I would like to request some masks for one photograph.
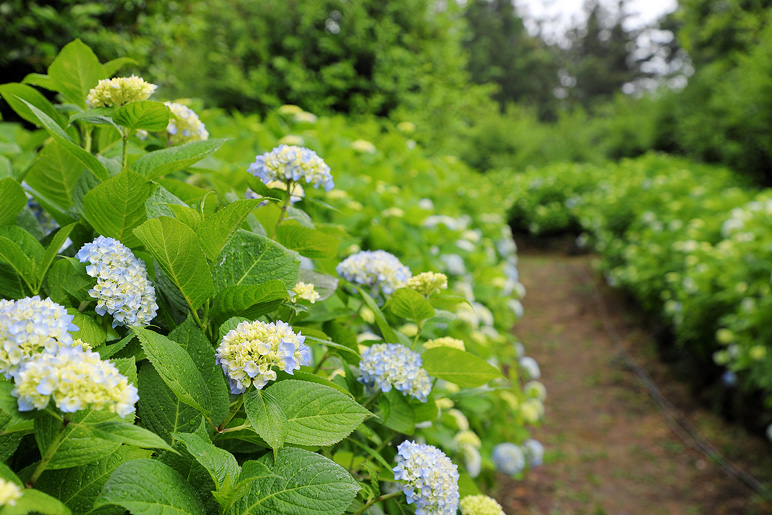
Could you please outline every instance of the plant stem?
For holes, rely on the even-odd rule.
[[[376,392],[363,406],[367,409],[375,403],[380,396],[382,392],[379,388]]]
[[[251,426],[248,424],[242,424],[242,425],[224,429],[218,432],[221,434],[245,429],[249,428]]]
[[[279,226],[285,217],[291,198],[291,193],[293,181],[290,179],[286,181],[287,187],[287,193],[285,197],[282,205],[281,212],[276,224],[271,238],[275,240],[276,234]]]
[[[123,140],[122,153],[122,170],[125,170],[127,166],[128,144],[129,130],[127,129],[124,131],[122,131]]]
[[[412,344],[411,346],[411,350],[415,350],[415,348],[421,335],[423,328],[424,324],[423,320],[418,326],[417,331]]]
[[[192,304],[192,303],[188,301],[188,305],[191,313],[195,322],[205,335],[207,334],[207,330],[206,326],[201,320],[198,314],[196,308],[195,310]]]
[[[360,515],[363,513],[376,503],[395,497],[403,493],[402,491],[398,491],[392,493],[380,496],[369,501],[360,509],[353,515]]]
[[[329,352],[328,352],[323,355],[323,356],[317,365],[314,369],[313,373],[316,374],[329,356]]]
[[[91,153],[92,139],[92,127],[87,124],[84,128],[84,132],[83,136],[84,142],[84,148],[87,152]]]
[[[229,415],[226,418],[219,426],[217,429],[217,432],[220,433],[226,432],[225,427],[235,416],[238,412],[243,404],[244,400],[244,396],[242,393],[237,400],[231,408]]]
[[[62,436],[66,428],[70,424],[69,416],[67,414],[62,420],[62,424],[59,430],[50,443],[44,455],[26,485],[26,488],[32,488],[37,480],[44,471],[60,445]]]

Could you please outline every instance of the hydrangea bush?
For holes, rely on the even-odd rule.
[[[45,75],[29,76],[25,83],[0,85],[0,95],[24,119],[40,128],[28,133],[15,124],[0,123],[0,152],[0,263],[0,448],[0,506],[12,506],[14,513],[152,513],[227,514],[496,513],[496,504],[480,492],[493,484],[497,470],[516,475],[541,463],[543,449],[529,442],[529,426],[540,423],[545,395],[522,348],[509,330],[522,314],[515,247],[500,207],[496,186],[448,157],[430,159],[398,130],[367,121],[355,126],[340,118],[318,118],[291,105],[262,120],[154,100],[164,93],[137,77],[113,79],[126,59],[100,64],[90,49],[77,40],[64,48]],[[523,445],[523,464],[516,469],[497,461],[494,447]],[[54,106],[37,90],[40,86],[54,92],[62,104]]]

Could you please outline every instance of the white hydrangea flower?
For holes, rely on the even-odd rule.
[[[375,145],[368,141],[361,139],[357,139],[351,143],[351,147],[358,152],[363,153],[369,153],[373,154],[377,152]]]
[[[23,495],[20,487],[14,483],[0,478],[0,507],[9,506],[15,506],[18,499]]]
[[[384,392],[388,392],[393,387],[405,395],[409,395],[423,402],[427,402],[427,397],[431,392],[432,385],[430,376],[422,367],[422,361],[420,355],[404,346],[397,344],[388,343],[373,345],[361,353],[361,360],[359,366],[362,374],[359,381],[369,386],[374,387]]]
[[[523,375],[524,379],[529,380],[535,380],[540,378],[541,374],[539,366],[536,360],[528,356],[524,356],[519,359],[519,364],[523,371]]]
[[[111,362],[101,360],[98,353],[77,348],[60,348],[57,354],[42,353],[23,363],[14,377],[15,386],[12,393],[18,400],[19,411],[42,410],[53,400],[57,408],[64,412],[73,412],[85,409],[89,406],[96,410],[108,410],[124,418],[135,411],[135,404],[138,400],[137,388],[128,381]]]
[[[524,385],[523,391],[527,397],[534,398],[544,402],[547,396],[547,391],[545,386],[541,382],[535,381],[530,381]]]
[[[402,264],[396,256],[381,250],[375,251],[361,251],[347,258],[336,266],[336,270],[339,276],[350,282],[371,287],[387,295],[393,293],[396,289],[406,286],[412,274],[409,268]]]
[[[522,444],[522,449],[529,466],[532,467],[536,467],[542,465],[545,450],[543,445],[539,441],[532,439],[527,439]]]
[[[328,165],[313,151],[304,147],[284,145],[280,145],[271,151],[256,157],[256,161],[249,166],[248,172],[261,180],[265,184],[278,180],[286,182],[291,181],[299,182],[301,179],[317,188],[321,186],[328,192],[334,187],[334,182]]]
[[[38,295],[14,301],[0,299],[0,371],[9,379],[23,362],[42,352],[56,353],[60,347],[71,347],[75,345],[71,333],[80,329],[72,323],[74,316],[67,313],[66,309],[49,298],[42,300]]]
[[[398,446],[397,465],[393,468],[395,479],[403,483],[403,492],[406,496],[408,504],[416,504],[416,515],[456,515],[459,503],[458,482],[459,476],[457,466],[440,450],[430,445],[404,441]]]
[[[166,130],[169,135],[169,142],[173,145],[177,145],[194,141],[207,140],[210,136],[205,126],[200,120],[197,114],[187,106],[179,103],[171,102],[165,102],[165,104],[170,110],[172,115]]]
[[[407,287],[412,289],[423,295],[428,296],[436,292],[444,290],[448,288],[448,279],[445,274],[432,272],[431,271],[419,274],[410,278],[407,283]]]
[[[525,456],[521,448],[515,444],[511,443],[500,443],[493,448],[492,459],[498,471],[508,475],[513,476],[519,473],[525,468],[526,462]]]
[[[216,357],[230,383],[231,392],[235,394],[244,392],[252,385],[261,390],[269,381],[277,379],[277,375],[273,367],[276,366],[290,374],[299,369],[301,365],[307,365],[310,361],[310,348],[304,344],[305,338],[299,333],[295,333],[287,323],[280,321],[268,323],[257,321],[252,322],[244,321],[224,336],[216,351]]]
[[[157,87],[156,85],[148,83],[142,78],[133,75],[130,77],[125,77],[100,80],[96,86],[90,90],[87,96],[86,102],[89,108],[120,106],[132,102],[146,100],[153,94]]]
[[[488,496],[482,495],[471,495],[461,499],[459,506],[462,515],[505,515],[502,507],[496,500]]]
[[[300,300],[306,300],[313,304],[320,298],[320,294],[315,290],[314,285],[310,283],[298,282],[289,293],[291,302],[296,303]]]
[[[82,262],[88,262],[86,269],[89,276],[97,278],[97,283],[89,292],[90,296],[98,301],[95,311],[102,316],[108,313],[113,316],[113,327],[118,325],[131,326],[147,326],[157,314],[158,307],[154,288],[148,279],[145,263],[133,255],[132,251],[115,239],[99,236],[91,243],[84,245],[75,256]]]

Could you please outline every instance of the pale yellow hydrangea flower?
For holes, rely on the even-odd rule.
[[[15,506],[18,499],[22,497],[22,492],[19,486],[3,479],[0,479],[0,507],[7,506]]]
[[[92,88],[87,95],[86,103],[90,108],[121,106],[131,102],[146,100],[152,95],[158,86],[149,83],[140,77],[133,75],[130,77],[124,77],[100,80],[96,87]]]
[[[362,153],[369,153],[373,154],[376,153],[376,148],[374,144],[368,141],[361,139],[357,139],[351,143],[351,147],[355,150]]]
[[[290,292],[290,299],[292,303],[296,303],[300,300],[306,300],[313,304],[320,298],[320,294],[315,290],[314,285],[310,283],[298,282]]]
[[[413,277],[408,280],[407,287],[412,289],[423,295],[430,295],[436,292],[447,289],[448,285],[446,274],[431,272],[424,272]]]
[[[496,500],[488,496],[482,495],[475,495],[462,498],[459,505],[462,515],[505,515],[502,507]]]
[[[450,337],[443,337],[434,339],[428,341],[423,344],[424,348],[429,349],[441,347],[445,347],[457,349],[465,352],[465,345],[462,340]]]

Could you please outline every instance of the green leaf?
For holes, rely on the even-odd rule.
[[[213,320],[219,323],[233,316],[242,316],[253,320],[274,310],[284,300],[288,298],[287,288],[283,282],[278,280],[270,280],[260,284],[231,286],[224,289],[215,296],[210,314]]]
[[[27,198],[21,185],[14,179],[8,177],[0,180],[0,198],[3,200],[0,203],[0,225],[15,224],[18,215],[23,209],[27,202]]]
[[[83,198],[84,209],[86,220],[102,235],[118,239],[127,246],[134,247],[138,245],[139,241],[132,231],[146,219],[145,201],[149,198],[156,186],[142,177],[129,170],[127,170],[93,188]]]
[[[0,94],[14,111],[22,118],[27,121],[36,125],[39,123],[37,117],[30,109],[27,104],[31,104],[44,113],[57,125],[63,129],[67,126],[67,122],[63,115],[57,111],[55,107],[39,92],[35,89],[27,85],[14,83],[0,85]]]
[[[401,341],[395,332],[390,326],[386,320],[380,308],[375,301],[363,288],[359,288],[359,291],[368,307],[373,311],[376,323],[378,326],[386,342],[397,343]]]
[[[456,349],[443,347],[426,350],[422,355],[423,367],[429,375],[465,387],[479,387],[496,378],[501,377],[501,372],[496,368],[474,354]]]
[[[205,253],[210,260],[215,260],[225,245],[231,240],[235,233],[244,222],[246,218],[257,206],[260,202],[259,200],[243,199],[235,202],[214,213],[214,215],[207,217],[200,226],[197,232],[199,240]]]
[[[186,206],[182,206],[175,204],[168,205],[168,209],[172,212],[173,216],[195,231],[197,230],[202,221],[202,215],[193,208]]]
[[[248,420],[257,434],[267,442],[275,452],[283,446],[288,432],[288,423],[286,415],[280,402],[269,392],[256,389],[249,389],[244,396],[244,405]]]
[[[99,323],[90,316],[80,312],[75,308],[67,308],[68,314],[74,315],[72,323],[80,329],[72,333],[73,338],[78,338],[94,346],[102,344],[106,339],[106,329]]]
[[[164,381],[151,364],[145,363],[140,368],[138,375],[139,400],[138,405],[139,416],[144,426],[163,438],[168,442],[172,442],[172,433],[192,430],[192,427],[200,417],[200,413],[195,409],[181,402]]]
[[[383,425],[400,433],[408,435],[412,435],[415,430],[415,416],[414,411],[404,395],[399,391],[392,389],[381,397],[379,403],[384,412],[378,415],[382,418],[385,418]],[[388,404],[388,407],[383,406],[384,402]]]
[[[77,259],[71,258],[65,258],[55,261],[50,269],[45,279],[45,288],[52,300],[62,305],[77,304],[83,301],[92,299],[87,292],[95,285],[95,280],[86,274],[85,263],[80,263]]]
[[[220,505],[221,509],[221,513],[230,513],[230,508],[234,502],[246,495],[252,483],[258,480],[270,477],[280,478],[281,476],[274,475],[266,464],[253,460],[244,462],[238,483],[233,488],[222,491],[213,492],[213,495]]]
[[[131,58],[127,57],[120,57],[102,64],[103,71],[103,75],[108,78],[113,76],[119,70],[123,67],[127,65],[138,65],[139,63],[135,60]]]
[[[218,490],[231,487],[237,480],[240,474],[241,470],[235,457],[230,453],[213,445],[210,441],[206,440],[195,434],[187,433],[174,433],[174,438],[181,441],[186,445],[188,451],[209,473],[216,485]]]
[[[173,514],[196,515],[205,515],[204,508],[193,489],[178,472],[156,460],[140,459],[128,462],[118,467],[106,483],[95,503],[95,508],[107,505],[118,505],[135,514],[152,515],[169,515]]]
[[[332,461],[316,453],[296,448],[284,448],[279,451],[271,471],[273,476],[252,482],[247,494],[234,503],[232,514],[237,515],[340,515],[350,506],[360,488],[357,483],[346,470]],[[263,456],[258,462],[269,465],[271,456]]]
[[[269,238],[245,231],[240,230],[223,249],[215,262],[214,277],[215,286],[219,292],[230,286],[261,284],[270,280],[281,280],[289,290],[296,284],[300,266],[297,254],[286,249]]]
[[[7,263],[19,277],[25,281],[25,284],[34,284],[34,263],[22,250],[15,242],[7,238],[0,236],[0,263]]]
[[[140,327],[133,327],[132,330],[138,337],[147,357],[166,384],[182,402],[196,409],[208,417],[212,416],[212,403],[210,393],[206,383],[190,355],[177,343],[164,336]]]
[[[116,452],[94,464],[62,470],[48,470],[44,472],[35,484],[36,488],[58,499],[75,513],[86,513],[92,510],[94,503],[106,482],[115,469],[122,464],[128,461],[151,457],[152,451],[126,446],[121,446]]]
[[[270,386],[266,391],[278,400],[287,418],[287,428],[286,443],[313,446],[325,446],[334,444],[346,437],[371,414],[350,397],[333,388],[310,382],[294,380],[285,380]]]
[[[192,308],[196,309],[200,306],[215,293],[212,278],[206,258],[198,242],[195,232],[188,226],[176,219],[165,217],[161,217],[148,220],[139,227],[135,229],[134,233],[151,253],[169,279],[175,284]]]
[[[146,100],[132,102],[120,107],[116,108],[113,117],[113,121],[117,124],[132,130],[136,130],[140,129],[155,132],[164,131],[169,123],[170,111],[166,105],[161,102]]]
[[[53,80],[46,74],[32,73],[28,73],[22,81],[22,84],[34,85],[51,91],[56,91],[56,86]]]
[[[105,181],[109,178],[109,174],[105,168],[96,157],[82,148],[74,142],[54,120],[31,104],[21,99],[38,120],[34,123],[42,125],[56,141],[60,144],[89,170],[101,181]]]
[[[33,425],[33,421],[25,421],[25,426],[20,425],[22,419],[17,418],[14,412],[9,412],[4,410],[0,412],[0,462],[5,462],[14,454],[26,432],[26,428],[32,429]],[[11,431],[14,425],[23,430]],[[16,402],[15,397],[11,402]],[[18,406],[14,405],[14,409]]]
[[[396,315],[400,317],[420,323],[433,317],[434,315],[434,310],[425,297],[414,290],[407,288],[400,288],[395,291],[387,303],[386,308]]]
[[[106,76],[103,68],[93,51],[78,38],[64,47],[48,68],[48,74],[57,90],[70,102],[82,108],[86,108],[86,98],[90,90],[96,86],[99,80]]]
[[[108,125],[120,131],[120,127],[115,122],[112,117],[115,110],[113,107],[102,107],[98,108],[95,108],[73,114],[69,119],[68,124],[71,125],[77,121],[81,121],[98,125]]]
[[[187,206],[187,204],[162,186],[159,186],[145,202],[145,206],[148,218],[157,218],[163,216],[174,217],[174,212],[170,209],[170,205],[173,204],[181,206]]]
[[[70,509],[58,500],[36,489],[24,489],[21,497],[16,502],[14,506],[5,506],[0,512],[3,515],[24,515],[28,513],[32,513],[46,515],[68,515],[71,513]]]
[[[64,430],[59,444],[47,467],[52,470],[69,468],[93,463],[115,452],[121,444],[116,442],[95,438],[91,432],[79,425],[84,424],[97,423],[117,418],[116,414],[103,411],[80,411],[73,414],[71,418],[73,424],[69,424]],[[36,439],[42,456],[44,455],[49,446],[53,444],[62,426],[61,421],[47,413],[38,413],[34,423]]]
[[[59,229],[54,236],[45,251],[40,262],[36,265],[37,283],[41,285],[46,273],[56,257],[59,250],[70,235],[77,224],[73,223]]]
[[[189,317],[169,334],[169,338],[180,344],[192,358],[208,387],[212,400],[212,419],[215,424],[220,424],[228,415],[230,408],[229,390],[226,379],[221,367],[216,362],[216,356],[214,348],[204,334],[196,325],[193,318]]]
[[[158,178],[178,170],[186,168],[218,150],[226,139],[210,139],[201,141],[196,141],[155,151],[144,155],[135,161],[129,168],[151,180]]]
[[[340,241],[330,235],[320,231],[294,224],[283,224],[278,227],[276,235],[278,241],[288,249],[293,250],[306,257],[313,258],[332,258],[337,256],[337,251]]]
[[[81,424],[80,426],[88,430],[96,437],[104,440],[117,442],[142,448],[173,450],[164,440],[154,433],[139,426],[124,422],[116,419],[117,420],[109,420],[93,424]]]

